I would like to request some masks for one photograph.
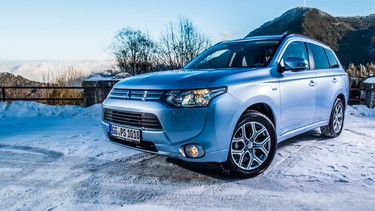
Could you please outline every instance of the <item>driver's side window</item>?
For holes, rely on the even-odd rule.
[[[300,41],[296,41],[289,44],[282,57],[282,61],[284,61],[288,58],[291,57],[304,58],[309,64],[309,60],[307,52],[305,43]],[[310,69],[310,65],[309,65],[307,69]]]

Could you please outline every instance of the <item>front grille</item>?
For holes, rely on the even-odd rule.
[[[155,101],[159,100],[163,93],[163,91],[145,90],[135,90],[123,89],[115,88],[110,92],[109,97],[110,98],[115,98],[127,100],[134,100],[151,101]]]
[[[153,152],[158,152],[157,148],[155,147],[154,143],[147,141],[142,140],[140,143],[135,143],[127,141],[113,137],[110,137],[110,140],[119,144],[131,147],[136,148]]]
[[[108,109],[105,109],[104,114],[104,120],[108,121],[108,122],[140,128],[144,129],[161,130],[162,128],[161,124],[156,115],[148,113],[132,112],[124,111],[120,111]]]

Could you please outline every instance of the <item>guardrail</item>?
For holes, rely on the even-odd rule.
[[[29,97],[31,98],[25,97],[7,97],[6,91],[9,90],[13,90],[17,89],[17,90],[21,89],[26,90],[37,90],[50,89],[54,90],[59,89],[59,90],[63,89],[68,90],[83,90],[87,88],[97,88],[95,87],[65,87],[49,86],[45,87],[33,86],[28,87],[8,86],[2,86],[1,88],[0,86],[1,92],[1,101],[6,101],[10,100],[13,101],[17,100],[34,101],[50,100],[52,101],[56,100],[67,101],[84,101],[85,99],[84,97],[78,98],[68,98],[64,97],[60,98],[42,97]]]

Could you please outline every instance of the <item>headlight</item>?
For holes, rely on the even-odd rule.
[[[211,89],[207,89],[187,90],[180,90],[168,91],[165,95],[165,100],[167,103],[177,107],[207,107],[211,99],[226,92],[228,88],[213,88]]]

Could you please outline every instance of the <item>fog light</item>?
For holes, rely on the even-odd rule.
[[[203,147],[201,145],[197,144],[190,144],[186,146],[185,147],[185,152],[188,157],[196,158],[203,157],[205,153]]]

